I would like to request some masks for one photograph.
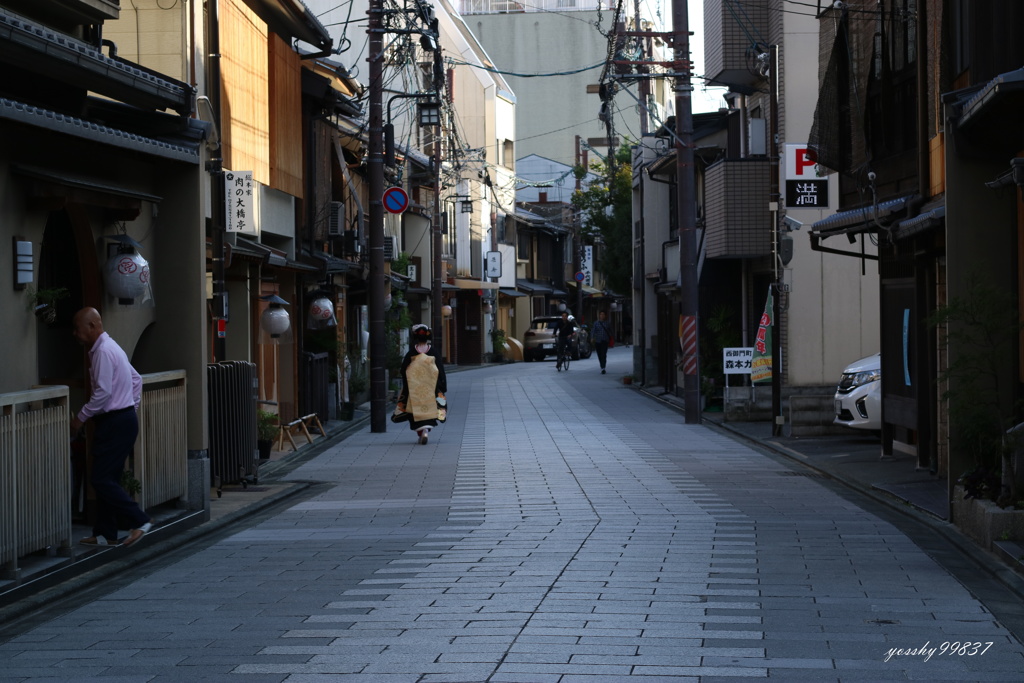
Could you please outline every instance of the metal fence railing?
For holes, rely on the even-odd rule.
[[[258,381],[255,364],[247,361],[228,361],[207,365],[208,417],[210,464],[212,481],[218,489],[225,483],[236,482],[255,472],[258,455],[256,419],[258,392]]]
[[[141,484],[139,503],[144,508],[187,497],[188,487],[187,457],[186,374],[184,370],[173,371],[143,375],[143,393],[139,413],[139,435],[135,447],[135,474]]]
[[[52,547],[67,552],[72,541],[72,480],[70,450],[70,412],[67,386],[51,386],[0,395],[0,578],[18,580],[20,557]],[[134,473],[142,486],[137,499],[145,509],[187,496],[187,470],[185,370],[143,375],[143,393],[139,413],[140,429],[134,452]]]
[[[69,430],[68,386],[52,386],[0,395],[0,566],[4,579],[18,579],[18,557],[55,545],[68,548],[71,542],[71,488],[69,470],[70,435]]]

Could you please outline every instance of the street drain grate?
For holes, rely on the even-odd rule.
[[[778,473],[783,476],[797,476],[809,478],[822,479],[828,479],[827,475],[815,472],[795,471],[782,471]]]

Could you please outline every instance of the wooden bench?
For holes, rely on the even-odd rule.
[[[310,433],[310,429],[315,427],[320,436],[327,436],[317,415],[313,413],[286,423],[279,423],[280,427],[277,448],[277,450],[283,450],[284,442],[286,438],[293,451],[298,449],[293,437],[299,435],[303,436],[307,439],[307,443],[313,443],[313,438]]]

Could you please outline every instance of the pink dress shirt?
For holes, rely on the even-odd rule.
[[[80,411],[77,417],[82,422],[97,415],[134,406],[137,410],[141,399],[142,385],[142,378],[131,365],[125,353],[105,331],[96,340],[89,352],[91,367],[92,393],[88,402]]]

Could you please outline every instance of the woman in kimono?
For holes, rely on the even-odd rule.
[[[396,422],[408,421],[411,429],[417,432],[419,444],[427,444],[429,431],[439,423],[446,421],[446,378],[442,360],[431,347],[432,334],[430,328],[423,324],[416,324],[411,329],[411,348],[404,358],[401,370],[403,386],[392,420]]]

